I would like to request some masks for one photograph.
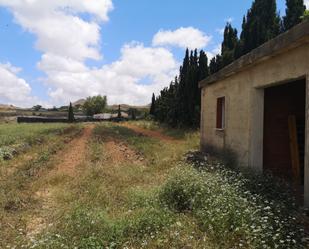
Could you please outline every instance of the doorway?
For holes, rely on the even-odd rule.
[[[264,90],[264,123],[263,156],[263,171],[269,171],[275,175],[303,186],[304,182],[305,144],[305,126],[306,86],[306,80],[304,79],[290,82],[282,85],[270,87]]]

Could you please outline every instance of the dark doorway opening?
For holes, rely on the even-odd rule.
[[[297,183],[300,186],[304,184],[305,134],[305,111],[306,97],[305,93],[306,87],[306,80],[304,79],[287,83],[282,85],[266,88],[264,98],[264,135],[263,158],[264,171],[270,171],[275,175],[282,177],[287,180]]]

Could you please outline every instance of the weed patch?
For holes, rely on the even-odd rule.
[[[178,212],[188,212],[195,217],[201,230],[207,233],[211,241],[220,248],[304,248],[304,231],[302,226],[297,220],[297,209],[291,209],[291,205],[285,205],[289,202],[294,202],[291,198],[279,201],[272,201],[257,193],[248,189],[248,179],[239,173],[236,173],[226,169],[221,165],[212,165],[213,169],[210,171],[201,171],[185,166],[176,170],[162,188],[159,196],[161,203],[169,208]]]

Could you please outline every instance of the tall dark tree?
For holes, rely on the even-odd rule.
[[[284,30],[288,30],[294,26],[301,22],[301,15],[302,17],[306,8],[303,0],[286,0],[286,15],[287,16],[283,17]]]
[[[175,80],[171,82],[170,86],[163,89],[155,101],[155,117],[158,121],[167,123],[172,126],[178,126],[197,127],[199,124],[200,109],[201,101],[201,93],[198,85],[199,81],[203,79],[209,75],[208,60],[205,52],[203,51],[198,52],[197,50],[191,51],[187,49],[183,63],[180,69],[179,77],[175,77]]]
[[[121,107],[119,104],[117,114],[118,119],[119,118],[121,118],[122,117],[121,112]]]
[[[213,74],[217,72],[221,69],[222,69],[223,65],[222,60],[222,56],[219,54],[217,55],[211,59],[209,67],[210,74]]]
[[[243,29],[241,34],[242,52],[237,56],[245,54],[256,48],[264,43],[269,40],[277,36],[280,32],[280,18],[277,12],[276,0],[255,0],[252,5],[252,6],[248,11],[243,23]]]
[[[200,81],[204,79],[209,76],[208,59],[207,55],[206,54],[203,50],[201,50],[199,55],[198,70],[198,80]]]
[[[186,118],[187,120],[188,108],[187,102],[188,96],[188,83],[187,85],[189,75],[190,65],[190,53],[189,49],[187,49],[185,54],[185,58],[184,58],[182,67],[180,69],[179,81],[179,85],[176,96],[178,104],[177,107],[177,112],[179,120],[181,120],[181,123],[185,123]]]
[[[68,121],[69,123],[73,123],[75,121],[73,107],[71,101],[69,106],[68,113]]]
[[[222,64],[221,66],[223,67],[231,63],[235,60],[235,52],[238,42],[237,29],[233,28],[231,24],[229,23],[227,23],[227,24],[224,31],[224,37],[221,48],[222,54]]]
[[[197,78],[195,87],[194,88],[194,97],[193,102],[194,100],[193,119],[193,125],[194,127],[198,127],[200,123],[201,100],[201,90],[198,85],[200,81],[204,79],[209,76],[208,58],[206,54],[202,49],[199,54],[198,61],[198,65],[196,75]]]
[[[153,92],[151,105],[150,109],[150,113],[149,111],[150,115],[155,115],[155,102],[156,100],[155,95]]]
[[[234,54],[234,58],[237,59],[241,57],[244,53],[244,49],[245,33],[246,35],[249,31],[248,30],[246,16],[243,16],[242,27],[242,31],[240,35],[240,38],[237,43],[236,46]],[[247,31],[244,31],[245,30]]]

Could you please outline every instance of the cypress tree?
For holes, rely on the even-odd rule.
[[[222,43],[222,49],[221,47],[222,55],[222,67],[223,67],[231,63],[235,60],[235,52],[238,42],[237,30],[233,28],[231,24],[229,23],[228,23],[225,28],[224,33],[224,39]]]
[[[209,76],[208,59],[206,54],[202,49],[199,54],[198,61],[198,65],[196,75],[197,79],[194,91],[195,92],[193,102],[194,100],[193,115],[193,123],[192,121],[194,127],[199,127],[200,123],[200,119],[201,101],[201,90],[198,85],[199,82]]]
[[[120,118],[121,118],[121,106],[119,104],[118,109],[117,117]]]
[[[277,13],[276,0],[255,0],[252,5],[252,7],[248,10],[246,18],[244,18],[243,28],[241,36],[241,41],[243,45],[242,50],[240,55],[245,54],[256,48],[264,43],[269,40],[277,36],[280,32],[280,18]]]
[[[187,49],[183,63],[180,68],[179,77],[175,77],[175,80],[171,82],[170,86],[163,89],[155,100],[155,119],[161,122],[164,122],[173,127],[177,126],[196,127],[199,125],[199,120],[201,100],[201,94],[198,85],[199,81],[203,79],[209,75],[208,60],[205,52],[203,51],[198,52],[197,50],[191,51]]]
[[[200,81],[204,79],[209,76],[208,59],[207,55],[206,54],[203,50],[201,50],[199,56],[198,77],[198,81]]]
[[[221,69],[222,69],[223,65],[222,60],[222,56],[218,54],[219,55],[217,55],[211,59],[209,67],[210,74],[213,74],[217,72]]]
[[[73,123],[75,121],[73,107],[71,101],[69,106],[68,113],[68,121],[69,123]]]
[[[288,30],[294,26],[301,22],[301,15],[302,17],[306,8],[303,0],[286,0],[286,16],[283,18],[284,30]]]
[[[155,100],[155,95],[153,92],[151,105],[150,109],[150,113],[149,111],[150,115],[155,115],[155,106],[156,98]]]
[[[190,54],[189,49],[187,49],[185,54],[185,58],[184,58],[182,67],[180,69],[179,82],[179,86],[176,97],[178,102],[177,111],[179,120],[178,123],[182,125],[184,124],[187,116],[188,112],[187,98],[188,84],[187,85],[188,80],[190,65]]]

